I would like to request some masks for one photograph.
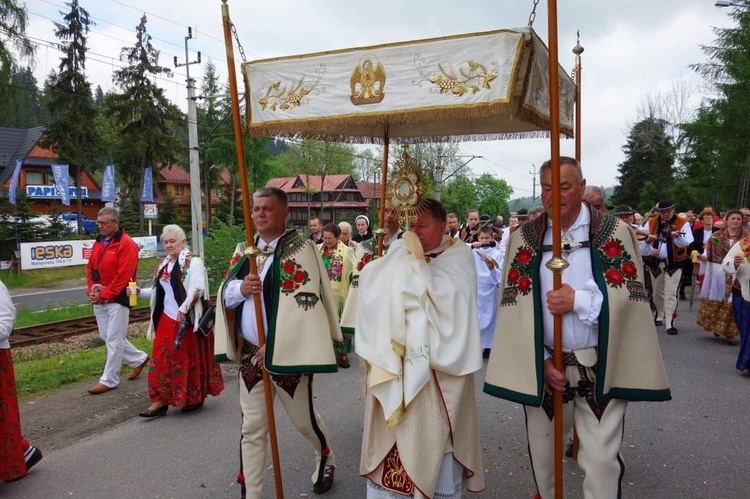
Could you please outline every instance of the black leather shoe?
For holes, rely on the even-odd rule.
[[[163,406],[155,410],[146,409],[146,410],[139,412],[139,416],[146,418],[162,417],[166,415],[168,410],[168,405],[163,405]]]
[[[656,327],[661,326],[663,325],[663,321],[661,320],[655,320],[654,323]]]
[[[678,333],[678,332],[677,328],[673,327],[669,327],[666,332],[670,335],[677,335]]]
[[[326,465],[324,471],[323,476],[314,484],[313,489],[314,493],[318,494],[322,494],[328,491],[332,486],[334,481],[334,477],[335,467],[330,465]]]
[[[193,404],[185,406],[179,410],[183,413],[186,413],[194,411],[199,409],[203,407],[204,403],[200,401],[200,403]]]

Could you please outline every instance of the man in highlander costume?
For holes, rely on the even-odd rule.
[[[482,368],[482,362],[476,309],[477,277],[470,248],[459,240],[446,235],[446,211],[438,200],[425,199],[424,209],[401,239],[393,242],[386,256],[366,264],[359,278],[359,299],[368,306],[358,306],[356,353],[367,362],[367,389],[360,473],[368,479],[368,498],[422,497],[459,498],[466,487],[471,491],[482,491],[484,484],[473,373]]]
[[[240,401],[242,412],[241,473],[238,479],[242,486],[243,497],[258,499],[262,498],[262,483],[265,466],[268,434],[268,425],[262,377],[262,368],[270,373],[272,390],[280,400],[292,422],[311,444],[316,455],[316,463],[312,474],[313,492],[322,494],[331,488],[334,478],[335,459],[324,423],[313,407],[313,373],[337,371],[337,362],[332,341],[340,345],[343,341],[330,285],[325,268],[312,241],[303,239],[295,230],[286,230],[285,225],[289,212],[286,194],[277,188],[264,188],[253,194],[253,220],[259,235],[255,245],[262,251],[258,259],[258,275],[249,274],[249,260],[239,252],[233,258],[230,270],[219,292],[217,303],[217,330],[225,329],[227,336],[227,357],[240,363]],[[266,345],[260,349],[254,306],[254,295],[261,295],[265,321]]]
[[[583,497],[587,499],[620,497],[620,487],[624,469],[619,453],[623,435],[624,416],[628,401],[668,401],[671,396],[643,281],[640,252],[634,231],[621,221],[581,202],[585,186],[579,162],[563,156],[560,160],[560,229],[562,233],[562,256],[571,266],[562,273],[563,287],[553,291],[553,273],[544,265],[552,258],[552,203],[551,160],[541,166],[542,199],[547,215],[526,224],[512,234],[507,251],[498,324],[486,376],[485,393],[524,404],[532,470],[540,498],[554,498],[554,468],[553,391],[563,392],[563,435],[567,434],[574,422],[580,441],[578,462],[584,472]],[[555,369],[552,358],[554,337],[553,316],[562,316],[563,373]]]

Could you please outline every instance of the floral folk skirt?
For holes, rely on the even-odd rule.
[[[202,403],[208,395],[217,396],[224,390],[224,383],[219,364],[214,364],[214,337],[212,332],[207,338],[195,333],[191,326],[186,330],[179,349],[174,350],[174,343],[180,326],[178,322],[163,314],[159,321],[154,340],[152,356],[149,367],[148,380],[149,399],[153,402],[158,401],[174,407],[181,407]]]
[[[729,339],[736,339],[739,333],[737,326],[734,320],[731,303],[726,301],[715,301],[707,299],[702,299],[696,323],[706,330],[720,336],[725,336]]]
[[[11,350],[7,349],[0,349],[0,481],[14,480],[26,475],[26,466],[24,458],[24,450],[29,447],[21,434],[20,419]]]

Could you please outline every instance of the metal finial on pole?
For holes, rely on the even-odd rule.
[[[575,81],[576,89],[575,112],[575,129],[574,133],[575,139],[575,157],[580,163],[582,159],[581,128],[582,128],[581,119],[581,108],[582,88],[581,84],[582,78],[582,72],[581,55],[584,51],[584,47],[580,45],[580,31],[577,31],[577,41],[575,46],[571,51],[576,55],[575,62]]]

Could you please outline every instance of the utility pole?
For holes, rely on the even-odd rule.
[[[532,200],[535,200],[537,196],[536,197],[535,191],[536,193],[536,168],[534,164],[532,164],[532,171],[529,172],[529,174],[532,174]]]
[[[441,200],[441,188],[443,181],[442,177],[443,175],[442,156],[438,155],[437,160],[437,164],[435,168],[434,180],[435,188],[435,199],[439,201]]]
[[[197,130],[197,115],[195,89],[195,80],[190,77],[189,65],[201,63],[201,53],[197,52],[197,61],[189,61],[188,54],[188,40],[192,39],[192,28],[188,26],[188,34],[185,38],[185,63],[179,64],[176,55],[173,60],[176,67],[186,66],[188,115],[189,170],[190,174],[192,237],[192,252],[204,259],[202,210],[200,179],[200,173]],[[210,205],[206,211],[208,217],[210,213]]]
[[[465,166],[474,159],[480,159],[484,156],[477,156],[474,155],[470,156],[452,156],[454,159],[468,157],[469,159],[460,165],[451,173],[443,178],[444,168],[442,162],[443,156],[438,156],[437,165],[435,169],[435,199],[439,201],[441,193],[441,186],[450,178],[456,174]]]

